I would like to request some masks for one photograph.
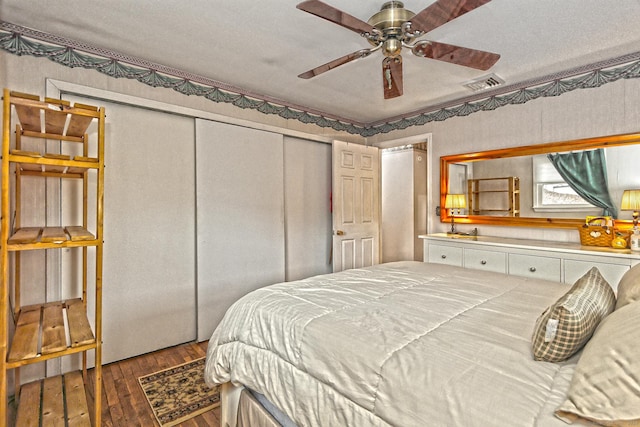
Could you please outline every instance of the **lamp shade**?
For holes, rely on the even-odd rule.
[[[621,203],[621,209],[623,210],[640,211],[640,189],[633,189],[631,190],[624,190]]]
[[[466,208],[466,198],[464,194],[447,194],[445,201],[445,209],[462,209]]]

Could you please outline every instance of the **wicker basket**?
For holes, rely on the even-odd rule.
[[[610,247],[615,236],[615,230],[611,227],[604,225],[591,225],[597,221],[605,223],[606,219],[602,217],[595,217],[590,219],[587,223],[578,228],[580,235],[580,241],[583,246],[595,246]]]

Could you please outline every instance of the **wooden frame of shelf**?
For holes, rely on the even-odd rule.
[[[101,425],[102,355],[102,284],[105,109],[66,101],[13,92],[5,88],[3,95],[2,201],[2,229],[0,233],[0,278],[1,282],[0,303],[0,325],[4,338],[0,342],[0,424],[8,420],[7,371],[13,370],[15,375],[16,400],[18,404],[16,426],[65,422],[74,425]],[[79,248],[82,252],[82,295],[63,301],[48,301],[28,306],[21,306],[21,252],[27,250],[56,249],[61,248]],[[64,226],[22,227],[21,222],[22,207],[21,197],[23,191],[21,181],[23,176],[63,178],[82,181],[82,223]],[[82,370],[40,380],[24,385],[20,383],[20,367],[78,353],[82,353]],[[73,155],[22,150],[22,137],[73,143],[82,145],[82,154]],[[95,248],[95,314],[93,331],[87,313],[89,247]],[[94,350],[95,359],[94,406],[90,415],[84,389],[87,366],[86,351]],[[95,145],[96,157],[89,157],[90,140],[86,132],[89,126],[97,120],[97,134]],[[92,233],[88,228],[88,199],[95,203],[95,229]],[[18,122],[15,127],[15,147],[11,149],[11,123],[13,110],[17,116]],[[8,316],[10,288],[13,290],[13,319]],[[15,331],[9,341],[9,320],[15,321]],[[89,173],[95,176],[95,189],[89,187]],[[11,173],[15,173],[15,191],[11,192]],[[12,200],[15,209],[11,213]]]

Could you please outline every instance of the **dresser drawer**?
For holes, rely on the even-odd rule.
[[[429,244],[428,251],[428,262],[433,263],[445,264],[449,265],[462,266],[463,264],[462,258],[463,254],[463,249],[460,247],[454,247],[445,245]]]
[[[507,254],[503,252],[473,249],[464,249],[464,267],[467,268],[483,270],[502,273],[506,273],[507,270],[506,265]]]
[[[541,256],[516,254],[509,254],[508,269],[508,274],[536,278],[560,282],[562,280],[561,275],[561,259]]]
[[[564,278],[564,282],[570,284],[574,283],[594,266],[598,268],[601,274],[614,290],[617,290],[617,286],[624,273],[630,269],[630,265],[607,263],[596,263],[588,261],[575,260],[565,259]]]

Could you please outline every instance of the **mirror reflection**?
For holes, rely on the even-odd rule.
[[[620,209],[623,191],[640,187],[640,179],[636,164],[640,158],[640,134],[629,134],[506,149],[441,157],[441,193],[442,201],[449,194],[464,194],[466,198],[466,208],[455,214],[455,222],[507,225],[526,225],[556,227],[571,227],[583,224],[585,216],[604,215],[619,219],[621,224],[631,219],[631,213]],[[441,218],[444,223],[452,220],[449,210],[444,209]]]

